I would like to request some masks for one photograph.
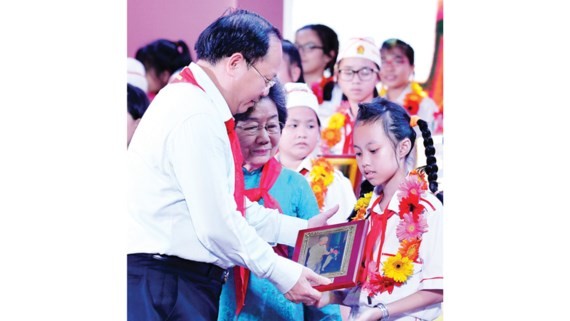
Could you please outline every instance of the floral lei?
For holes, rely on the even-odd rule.
[[[321,136],[327,147],[331,148],[340,142],[342,137],[341,129],[345,124],[347,116],[341,112],[335,112],[329,119],[328,124],[326,128],[322,131]]]
[[[408,112],[411,115],[416,115],[419,110],[419,107],[423,99],[428,96],[428,95],[419,84],[418,82],[412,81],[411,84],[411,92],[406,95],[404,99],[403,106]],[[386,88],[382,88],[381,93],[380,91],[380,96],[385,97],[387,92]]]
[[[312,168],[309,174],[310,180],[310,185],[315,196],[316,197],[319,209],[322,209],[324,205],[324,201],[326,194],[328,190],[328,186],[333,182],[334,176],[334,166],[324,158],[320,157],[312,160]]]
[[[386,291],[391,294],[394,288],[403,285],[412,276],[414,269],[413,262],[417,259],[423,235],[428,229],[427,221],[423,214],[425,209],[419,202],[428,187],[423,173],[413,170],[400,187],[401,192],[398,197],[400,202],[399,205],[399,214],[401,221],[397,227],[396,232],[400,245],[397,255],[388,258],[383,262],[382,275],[377,269],[376,264],[370,264],[368,271],[363,271],[367,276],[362,288],[368,291],[370,297]],[[357,213],[353,220],[361,220],[366,218],[366,210],[371,199],[372,192],[366,194],[358,200],[355,206]]]

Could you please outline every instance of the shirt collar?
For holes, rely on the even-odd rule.
[[[392,211],[396,213],[399,213],[399,200],[398,196],[400,192],[399,189],[392,197],[389,202],[387,208],[387,209]],[[371,203],[373,203],[379,196],[379,195],[376,188],[374,188],[374,193],[372,198],[371,199]],[[379,204],[377,204],[375,208],[373,210],[377,213],[382,214],[382,209],[381,209]]]
[[[310,157],[306,157],[299,165],[296,170],[298,172],[299,172],[303,169],[308,169],[306,170],[311,171],[312,167],[312,160]]]
[[[198,84],[203,88],[207,95],[212,101],[216,109],[221,116],[224,122],[228,120],[234,118],[226,101],[221,93],[214,83],[207,74],[200,66],[193,62],[189,66]]]

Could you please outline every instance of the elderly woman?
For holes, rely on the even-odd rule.
[[[244,161],[243,170],[245,181],[246,196],[252,201],[256,200],[266,207],[279,209],[286,215],[307,219],[319,213],[319,209],[313,193],[305,178],[296,172],[283,167],[274,157],[281,137],[281,131],[286,120],[287,112],[284,91],[279,83],[271,88],[268,96],[261,99],[255,106],[244,113],[235,115],[236,125],[236,132],[239,138]],[[320,309],[290,302],[270,281],[246,273],[247,285],[245,304],[241,310],[237,311],[235,275],[232,270],[229,277],[222,290],[218,320],[236,320],[235,314],[239,311],[238,320],[341,320],[338,304]],[[293,254],[293,248],[277,244],[274,248],[277,254],[291,258]]]

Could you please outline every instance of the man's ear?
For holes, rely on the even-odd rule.
[[[412,146],[411,142],[409,138],[405,138],[405,139],[401,141],[398,145],[398,157],[401,158],[407,156],[410,151],[412,147]]]
[[[233,76],[240,72],[243,72],[243,66],[244,66],[243,62],[246,62],[244,56],[240,53],[233,53],[226,61],[225,66],[226,70],[229,74]]]

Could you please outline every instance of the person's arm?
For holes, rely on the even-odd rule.
[[[282,215],[277,210],[265,208],[256,202],[251,202],[246,196],[246,218],[249,224],[254,227],[257,233],[265,240],[270,243],[277,243],[291,246],[295,246],[299,230],[327,225],[327,220],[337,212],[339,207],[336,206],[320,213],[316,212],[317,213],[308,219],[303,219],[286,215]]]
[[[433,304],[439,303],[443,301],[443,290],[421,290],[401,299],[385,305],[390,317],[395,316],[410,311],[426,307]],[[374,321],[379,320],[382,316],[382,312],[378,307],[373,309],[368,309],[359,315],[354,321]]]
[[[320,284],[331,281],[318,275],[307,275],[302,266],[285,258],[278,256],[247,222],[236,209],[237,208],[230,185],[234,183],[228,181],[229,174],[233,169],[225,128],[212,119],[212,115],[200,114],[185,120],[171,132],[165,151],[170,155],[170,163],[186,202],[196,235],[205,248],[222,261],[246,267],[259,277],[268,279],[274,283],[282,293],[293,291],[295,295],[290,295],[291,299],[312,302],[320,297],[320,292],[306,286],[310,281]],[[283,215],[273,215],[278,219]]]

